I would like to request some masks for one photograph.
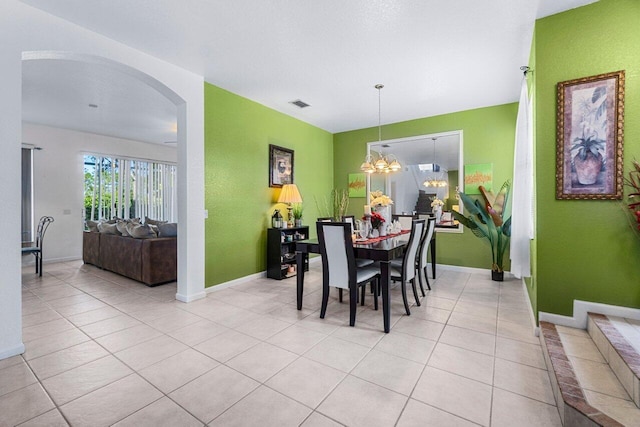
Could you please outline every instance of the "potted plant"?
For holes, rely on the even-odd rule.
[[[303,207],[302,203],[296,203],[292,204],[292,213],[294,217],[295,222],[295,226],[298,227],[302,226]]]
[[[595,184],[598,175],[602,169],[604,158],[602,154],[604,147],[605,141],[597,138],[597,134],[591,134],[587,136],[583,133],[583,137],[578,137],[573,140],[574,144],[571,148],[571,152],[577,151],[573,158],[573,164],[576,172],[578,183],[585,185]]]
[[[490,243],[492,254],[492,280],[503,281],[504,274],[503,265],[504,254],[509,243],[511,231],[511,218],[508,206],[510,189],[510,182],[506,180],[496,197],[482,186],[479,187],[484,202],[472,198],[462,192],[459,193],[467,215],[463,215],[456,211],[452,211],[454,218],[467,227],[478,237],[486,239]]]

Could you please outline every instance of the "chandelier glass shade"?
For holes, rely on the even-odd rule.
[[[386,156],[382,153],[378,153],[375,157],[371,154],[367,154],[364,161],[361,165],[360,170],[368,174],[377,173],[387,173],[396,172],[402,169],[402,167],[395,155],[391,154]],[[376,84],[374,87],[378,90],[379,94],[378,96],[379,100],[379,112],[378,129],[379,143],[381,143],[381,115],[380,90],[385,86],[381,84]]]

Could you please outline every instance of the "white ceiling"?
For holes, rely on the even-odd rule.
[[[522,75],[518,67],[527,64],[535,19],[598,0],[310,0],[136,0],[21,0],[26,3],[201,75],[209,82],[331,132],[337,132],[378,125],[378,93],[372,86],[382,82],[382,123],[389,123],[517,101]],[[153,114],[134,103],[116,101],[115,96],[101,108],[109,108],[111,102],[131,120],[139,119],[142,128],[150,117],[137,117],[138,113]],[[68,91],[51,91],[49,105],[61,105]],[[77,101],[86,101],[81,92],[92,93],[92,85],[89,80],[78,88]],[[288,103],[298,98],[312,106],[302,110]],[[135,131],[135,125],[122,128]]]
[[[96,64],[89,64],[76,61],[43,59],[23,61],[23,121],[128,139],[161,144],[168,141],[176,141],[176,121],[177,113],[175,105],[154,89],[125,73]],[[98,106],[93,109],[90,104]]]

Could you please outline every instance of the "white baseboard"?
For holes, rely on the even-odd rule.
[[[82,256],[72,256],[68,257],[64,257],[56,258],[49,259],[47,258],[43,260],[43,264],[51,264],[56,263],[73,261],[82,260]],[[35,264],[35,257],[28,257],[31,259],[28,261],[24,261],[23,259],[22,266],[34,266]]]
[[[25,349],[24,343],[20,343],[19,345],[9,348],[4,349],[0,349],[0,360],[4,359],[24,353]]]
[[[235,286],[242,283],[259,278],[266,277],[266,271],[261,271],[253,274],[235,279],[212,286],[205,288],[205,293],[209,293],[219,291],[231,287]],[[315,264],[321,262],[321,257],[317,256],[309,259],[309,264]]]
[[[529,312],[533,330],[536,337],[539,337],[540,333],[540,329],[537,325],[533,308],[529,295],[527,286],[524,278],[522,278],[521,281],[523,289],[524,294],[527,301],[528,310]]]
[[[586,329],[587,325],[587,313],[591,312],[637,320],[640,320],[640,309],[636,309],[628,307],[617,306],[599,303],[578,300],[574,300],[573,309],[573,316],[567,316],[556,314],[543,312],[539,312],[539,320],[549,322],[558,325],[581,329]]]
[[[201,292],[199,293],[194,295],[188,296],[177,293],[176,294],[175,298],[179,301],[186,303],[187,303],[201,299],[206,297],[206,292]]]
[[[466,273],[473,274],[487,274],[490,278],[491,270],[487,269],[461,266],[441,264],[436,264],[436,269],[441,269],[446,270]],[[507,271],[504,271],[504,280],[511,280],[516,279],[514,275]],[[429,263],[429,272],[430,268],[431,263]]]
[[[266,271],[263,271],[235,279],[212,286],[205,288],[205,293],[210,293],[215,292],[231,287],[235,286],[242,283],[246,283],[248,281],[264,277],[266,276]]]

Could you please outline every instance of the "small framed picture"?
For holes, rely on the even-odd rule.
[[[292,184],[294,176],[294,151],[289,149],[270,144],[269,147],[269,186],[279,188],[286,184]]]
[[[625,71],[610,73],[561,82],[557,86],[556,175],[556,199],[621,199],[623,192],[623,136]]]

